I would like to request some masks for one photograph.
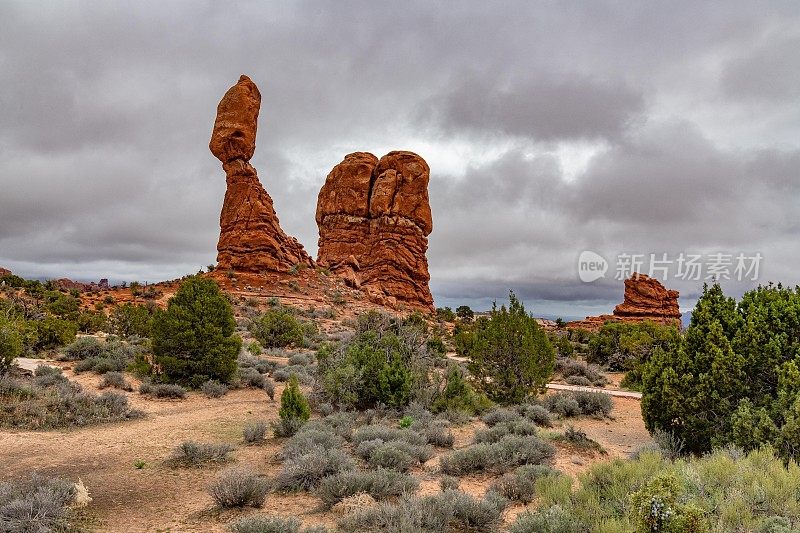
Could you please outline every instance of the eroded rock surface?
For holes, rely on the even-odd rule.
[[[220,218],[220,237],[218,243],[217,269],[256,272],[268,271],[286,272],[297,265],[313,266],[313,261],[296,239],[285,234],[281,227],[270,196],[260,183],[256,171],[249,161],[254,152],[261,97],[257,87],[248,77],[243,75],[235,85],[229,89],[220,101],[209,147],[211,151],[223,164],[226,175],[227,188]]]
[[[316,215],[320,233],[318,264],[328,268],[345,279],[349,285],[365,290],[373,301],[394,306],[397,302],[432,310],[433,302],[428,285],[430,279],[426,257],[427,237],[432,232],[432,220],[428,196],[429,168],[423,158],[411,152],[394,151],[379,159],[370,153],[358,152],[347,155],[329,174],[319,194]]]
[[[673,319],[680,320],[681,316],[678,302],[679,292],[666,289],[659,280],[640,274],[625,280],[624,302],[615,307],[613,314],[620,317],[632,317],[662,321]]]

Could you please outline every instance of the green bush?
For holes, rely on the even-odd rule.
[[[160,378],[164,381],[197,387],[211,378],[226,384],[236,372],[237,357],[241,347],[241,339],[234,334],[236,325],[231,305],[214,281],[206,278],[190,277],[181,286],[175,295],[169,301],[166,311],[159,313],[153,323],[152,344],[155,362],[160,369]]]
[[[226,385],[214,380],[209,380],[204,383],[201,387],[203,394],[208,398],[220,398],[224,396],[228,392],[228,388]]]
[[[289,310],[280,308],[268,311],[253,320],[249,327],[250,331],[263,347],[270,348],[274,348],[290,346],[303,346],[304,334],[302,326]]]
[[[127,303],[114,307],[109,317],[108,323],[112,333],[124,337],[138,336],[139,337],[151,337],[152,331],[153,319],[157,312],[157,307],[153,305],[138,305]]]
[[[484,394],[477,393],[473,388],[466,380],[463,371],[459,365],[454,364],[450,364],[447,371],[445,384],[442,390],[437,390],[431,405],[431,410],[436,413],[453,410],[463,411],[471,415],[479,413],[487,409],[492,404]]]
[[[489,319],[480,323],[472,333],[472,337],[467,354],[470,358],[469,369],[483,391],[493,400],[502,403],[519,403],[529,396],[541,392],[552,374],[555,360],[555,353],[544,332],[539,326],[535,319],[527,314],[523,305],[511,291],[509,297],[509,308],[502,306],[499,310],[494,306]]]
[[[73,321],[47,316],[39,320],[32,321],[31,323],[35,329],[36,339],[35,343],[33,347],[35,351],[54,349],[68,344],[74,340],[78,330],[77,324]]]
[[[279,411],[279,415],[281,419],[296,419],[305,422],[310,418],[311,410],[309,405],[299,386],[297,379],[293,376],[284,390],[281,396],[281,405]]]
[[[424,321],[413,316],[404,320],[389,318],[374,311],[359,316],[355,336],[337,347],[326,345],[317,352],[319,382],[318,391],[326,400],[343,408],[366,409],[381,405],[398,408],[407,405],[427,387],[434,357],[428,353],[425,343],[427,327]]]
[[[7,321],[0,317],[0,375],[6,374],[12,366],[15,359],[22,355],[24,346],[22,337],[17,328],[9,321]]]

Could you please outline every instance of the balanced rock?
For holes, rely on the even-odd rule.
[[[358,152],[347,155],[329,174],[319,194],[316,215],[320,236],[319,241],[318,264],[343,277],[350,286],[363,289],[375,302],[391,305],[399,303],[432,310],[433,302],[428,285],[430,279],[426,255],[427,237],[432,232],[432,221],[428,193],[430,169],[424,159],[414,153],[405,151],[393,151],[379,159],[371,153]]]
[[[630,278],[625,280],[624,301],[615,307],[613,314],[620,317],[624,317],[648,319],[656,321],[668,321],[672,319],[680,320],[681,316],[678,302],[679,292],[666,289],[660,281],[643,274],[635,274]]]
[[[218,105],[216,119],[209,147],[211,151],[223,164],[226,175],[227,188],[220,218],[221,233],[218,243],[217,267],[226,270],[258,272],[266,271],[285,272],[297,265],[313,266],[313,261],[296,239],[285,234],[280,226],[271,198],[259,181],[256,171],[249,161],[254,152],[261,97],[257,87],[248,77],[243,75],[236,84],[228,90]]]

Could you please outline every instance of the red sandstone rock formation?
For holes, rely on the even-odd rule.
[[[433,300],[428,287],[429,276],[426,256],[428,236],[432,230],[431,212],[428,197],[429,167],[421,157],[411,152],[394,151],[379,159],[370,153],[360,152],[350,154],[330,172],[319,194],[316,215],[320,233],[318,263],[343,277],[350,286],[364,289],[377,303],[392,305],[399,302],[432,310]]]
[[[604,323],[611,321],[638,322],[649,320],[655,322],[680,326],[681,320],[681,315],[678,303],[679,291],[666,289],[657,279],[651,278],[643,274],[635,274],[630,278],[625,280],[624,302],[615,307],[612,315],[602,315],[568,323],[568,328],[578,328],[596,331],[600,329]]]
[[[648,319],[658,321],[667,321],[671,319],[680,320],[681,314],[678,303],[679,292],[674,290],[667,290],[658,280],[639,273],[624,281],[625,287],[624,302],[616,306],[613,312],[614,316]]]
[[[225,270],[259,272],[263,271],[286,272],[295,265],[313,266],[313,261],[295,238],[287,236],[281,228],[271,198],[262,186],[255,169],[248,163],[254,152],[261,96],[255,84],[246,76],[242,75],[237,84],[228,90],[218,105],[216,118],[209,147],[211,151],[222,163],[226,174],[227,188],[220,219],[221,230],[218,245],[217,268]]]
[[[7,276],[12,275],[12,272],[10,270],[0,267],[0,277],[4,277]]]

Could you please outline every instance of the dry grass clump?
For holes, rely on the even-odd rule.
[[[61,479],[44,477],[35,473],[28,478],[0,483],[0,531],[9,532],[35,532],[66,531],[70,530],[69,517],[69,506],[75,502],[77,491],[75,483]]]
[[[209,488],[209,492],[218,506],[223,508],[242,507],[248,506],[255,507],[262,507],[269,489],[269,482],[248,469],[240,467],[235,467],[222,471]]]
[[[174,449],[172,454],[167,461],[171,466],[192,467],[197,467],[209,464],[217,464],[227,462],[231,460],[230,454],[234,448],[227,444],[200,443],[192,441],[185,441]]]

